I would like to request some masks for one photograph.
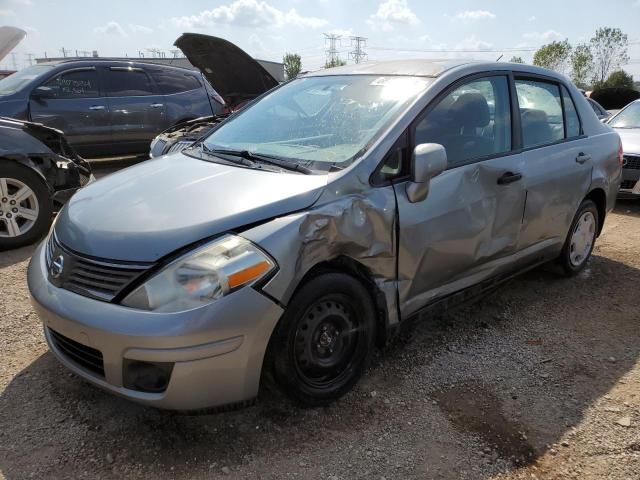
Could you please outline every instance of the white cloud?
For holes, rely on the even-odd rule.
[[[636,0],[633,4],[633,7],[640,7],[640,0]]]
[[[319,28],[328,24],[327,20],[315,17],[306,17],[301,15],[294,9],[285,12],[272,6],[265,1],[251,0],[236,0],[229,4],[216,7],[209,10],[205,10],[195,15],[176,17],[169,19],[173,25],[180,28],[205,28],[222,24],[230,24],[249,27],[266,26],[272,25],[278,27],[288,25],[305,28]]]
[[[118,22],[113,21],[109,21],[108,23],[103,26],[98,27],[94,28],[94,33],[100,34],[111,35],[116,35],[124,37],[128,36],[124,29],[120,25]]]
[[[355,34],[353,32],[351,29],[331,29],[326,32],[327,33],[332,34],[339,35],[344,38],[347,38]]]
[[[133,24],[129,24],[128,26],[129,30],[133,33],[138,33],[149,34],[153,32],[153,29],[149,27],[141,25]]]
[[[379,28],[384,31],[391,31],[395,26],[402,25],[415,25],[421,22],[417,16],[409,7],[407,0],[386,0],[380,4],[376,13],[370,16],[368,23],[375,28]]]
[[[494,19],[497,17],[494,13],[484,10],[469,10],[467,11],[463,11],[456,14],[455,17],[456,19],[465,20],[479,20]]]
[[[13,10],[7,9],[0,9],[0,16],[15,16],[15,12]]]
[[[528,19],[529,22],[533,22],[536,21],[537,17],[535,16],[530,16]]]
[[[523,38],[529,40],[544,41],[548,41],[559,40],[565,38],[564,35],[554,30],[549,30],[544,32],[532,32],[523,34]]]

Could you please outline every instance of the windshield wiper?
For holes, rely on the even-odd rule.
[[[279,158],[274,156],[256,153],[246,150],[218,149],[214,149],[207,147],[203,142],[202,147],[207,153],[231,156],[241,158],[250,162],[249,165],[253,165],[257,162],[260,162],[281,167],[285,169],[305,174],[311,174],[312,170],[302,165]]]

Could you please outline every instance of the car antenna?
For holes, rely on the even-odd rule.
[[[500,60],[504,55],[502,53],[496,60],[496,62],[499,62]]]

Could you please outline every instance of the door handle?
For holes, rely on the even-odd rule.
[[[497,183],[499,185],[505,185],[518,181],[522,178],[522,174],[520,173],[507,172],[498,178]]]
[[[150,105],[151,108],[159,108],[163,107],[163,104],[161,103],[155,103]]]
[[[105,106],[99,105],[96,105],[89,107],[89,110],[95,111],[104,110],[105,108]]]
[[[576,162],[580,164],[583,164],[591,159],[591,155],[585,154],[581,152],[580,152],[576,158]]]

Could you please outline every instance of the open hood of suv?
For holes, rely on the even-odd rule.
[[[16,27],[6,26],[0,26],[0,61],[16,46],[19,44],[22,39],[26,36],[26,32]]]
[[[203,73],[211,85],[230,107],[256,97],[278,85],[278,81],[261,65],[244,51],[232,43],[221,38],[195,33],[184,33],[175,41],[174,45],[182,50],[189,61]]]

